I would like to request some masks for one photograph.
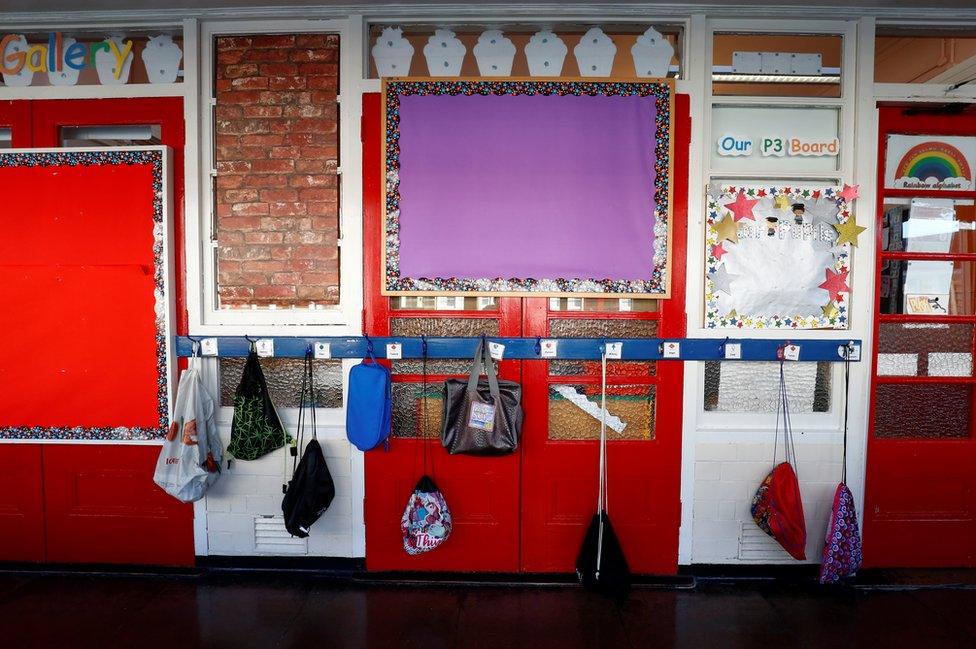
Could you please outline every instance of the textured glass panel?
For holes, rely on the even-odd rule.
[[[600,428],[599,409],[601,400],[600,385],[551,385],[549,392],[549,440],[599,440]],[[607,401],[607,414],[618,417],[626,426],[620,434],[608,427],[607,440],[654,440],[655,402],[655,386],[637,385],[608,386]],[[558,392],[559,388],[570,389],[583,396],[596,407],[596,415],[588,413],[578,405]]]
[[[704,406],[706,411],[735,412],[775,412],[778,400],[779,362],[731,362],[710,361],[705,363],[705,383]],[[825,412],[830,410],[830,396],[831,364],[827,362],[809,363],[802,362],[785,364],[787,390],[791,411],[795,413],[808,412]]]
[[[275,358],[264,358],[259,360],[267,382],[271,398],[276,407],[298,407],[301,388],[303,365],[303,359]],[[317,397],[316,402],[319,407],[330,408],[342,408],[342,372],[341,361],[331,361],[315,360],[313,366]],[[222,406],[233,406],[233,398],[241,378],[245,361],[243,358],[220,358],[220,402]]]
[[[878,384],[876,388],[875,426],[874,433],[877,438],[894,439],[951,439],[968,438],[971,403],[971,386],[960,384]]]
[[[427,385],[427,396],[426,409],[423,404],[423,383],[393,383],[393,394],[392,433],[394,437],[420,437],[420,421],[426,420],[424,428],[427,437],[439,437],[441,432],[443,403],[443,383]],[[421,416],[425,410],[426,417]]]
[[[549,322],[549,334],[553,337],[581,337],[636,338],[640,337],[651,338],[657,338],[658,324],[656,320],[616,320],[597,318],[551,318]]]
[[[389,298],[392,310],[427,310],[450,311],[454,310],[481,311],[498,311],[498,299],[494,297],[456,297],[440,298],[432,296],[401,296]]]
[[[610,312],[655,312],[659,310],[659,300],[651,299],[625,298],[549,298],[549,311]]]
[[[878,375],[933,376],[971,376],[972,370],[973,324],[925,323],[882,323],[879,330]],[[918,359],[913,366],[908,356],[913,356]]]
[[[429,359],[427,363],[427,375],[469,375],[472,359]],[[404,359],[392,362],[392,373],[397,374],[407,374],[422,375],[423,371],[421,359]],[[497,361],[495,363],[497,371]]]
[[[463,318],[441,317],[421,317],[417,318],[392,318],[391,323],[391,336],[418,336],[425,335],[429,337],[475,337],[484,334],[491,336],[497,336],[499,331],[499,321],[494,318]]]
[[[898,353],[879,353],[877,357],[877,374],[880,376],[918,376],[918,354]]]
[[[953,377],[972,376],[972,354],[959,352],[951,353],[939,353],[933,352],[928,355],[928,372],[930,376],[948,376]]]
[[[590,337],[629,338],[638,337],[657,338],[658,322],[645,320],[620,320],[573,318],[554,318],[549,320],[549,331],[551,337]],[[563,360],[549,362],[549,375],[554,376],[577,376],[582,375],[599,376],[601,372],[599,361],[581,361]],[[655,373],[656,365],[654,361],[610,361],[608,365],[608,376],[626,377],[649,376]]]

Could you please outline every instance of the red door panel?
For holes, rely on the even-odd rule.
[[[5,444],[0,447],[0,561],[16,561],[41,562],[45,560],[44,509],[43,495],[41,446],[36,444]]]
[[[15,148],[27,148],[31,146],[31,119],[30,102],[23,100],[0,101],[0,128],[11,128],[11,140],[10,147]]]
[[[108,563],[119,564],[194,565],[194,550],[191,505],[178,502],[156,486],[152,479],[159,450],[157,446],[57,444],[44,446],[44,490],[46,501],[47,560],[56,563]]]
[[[547,362],[526,362],[523,369],[526,409],[526,429],[524,437],[522,503],[522,570],[529,572],[572,572],[585,530],[596,509],[599,444],[594,440],[550,439],[550,384],[584,384],[590,399],[599,399],[600,363],[587,363],[584,376],[552,377]],[[608,444],[609,512],[632,570],[639,573],[674,573],[677,569],[678,531],[680,520],[680,454],[683,363],[658,362],[651,377],[614,368],[611,360],[608,384],[626,386],[621,392],[654,390],[654,439],[614,442],[612,430]],[[689,103],[686,94],[675,97],[675,124],[672,252],[673,256],[672,299],[661,301],[659,311],[647,313],[550,313],[547,299],[525,299],[525,336],[549,336],[552,318],[603,320],[609,325],[645,321],[656,322],[659,337],[683,337],[687,328],[684,314],[687,202],[687,170],[690,132]]]
[[[956,261],[948,312],[939,316],[893,313],[901,288],[898,273],[908,260],[926,260],[927,253],[899,251],[890,242],[901,242],[901,217],[886,221],[886,212],[897,212],[913,198],[962,199],[955,207],[958,220],[972,220],[972,205],[976,192],[944,192],[884,189],[888,136],[894,134],[944,136],[976,136],[976,117],[968,112],[956,115],[891,107],[880,109],[876,290],[873,374],[867,460],[863,550],[865,567],[976,567],[976,444],[972,404],[976,381],[972,375],[937,377],[928,369],[930,352],[974,353],[976,338],[968,331],[976,321],[973,310],[963,304],[971,298],[972,261],[976,261],[976,252],[963,236],[955,237],[947,253],[927,258],[931,261]],[[902,376],[878,375],[879,355],[899,352],[917,353],[919,362],[914,372],[908,369]],[[885,250],[885,240],[894,249]]]
[[[157,124],[161,127],[161,142],[172,150],[172,174],[174,222],[172,236],[176,253],[176,266],[174,294],[177,301],[177,334],[186,334],[188,323],[185,305],[185,278],[184,229],[184,156],[185,128],[182,98],[165,97],[157,98],[78,100],[41,100],[31,102],[33,147],[60,147],[60,130],[62,126],[93,126]]]

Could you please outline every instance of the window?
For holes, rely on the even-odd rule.
[[[62,147],[90,147],[158,145],[162,143],[161,138],[161,127],[157,124],[150,125],[126,125],[61,127],[59,136]]]
[[[713,95],[758,96],[782,96],[841,97],[841,78],[842,36],[836,35],[730,33],[716,33],[713,39]]]
[[[0,128],[0,149],[11,148],[12,144],[12,128]]]
[[[943,29],[939,30],[922,30],[888,26],[878,26],[875,40],[875,81],[879,83],[935,83],[951,85],[973,79],[976,75],[976,31]]]

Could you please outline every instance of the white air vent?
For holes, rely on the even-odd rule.
[[[739,538],[739,559],[745,561],[770,562],[780,562],[792,560],[791,556],[771,537],[762,530],[752,521],[743,522]]]
[[[294,537],[286,530],[282,516],[256,516],[254,520],[255,551],[262,554],[279,555],[307,555],[307,539]]]

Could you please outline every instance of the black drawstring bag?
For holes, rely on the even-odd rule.
[[[246,361],[241,380],[234,397],[234,412],[231,430],[231,440],[227,450],[236,460],[255,460],[289,443],[291,439],[281,422],[270,397],[264,375],[260,365],[253,343]]]
[[[631,584],[631,576],[628,564],[619,541],[610,522],[607,511],[606,429],[606,355],[604,350],[601,362],[602,370],[601,423],[599,462],[599,480],[597,510],[593,517],[585,535],[576,563],[577,574],[583,586],[588,589],[619,597],[626,596]]]
[[[282,507],[286,529],[294,536],[302,538],[309,536],[309,529],[328,508],[335,496],[335,486],[317,438],[315,415],[315,397],[311,350],[306,353],[304,365],[304,373],[301,392],[298,431],[298,449],[302,448],[307,421],[305,415],[307,405],[311,413],[310,420],[312,436],[299,461],[296,453],[293,459],[293,475],[284,491]]]

